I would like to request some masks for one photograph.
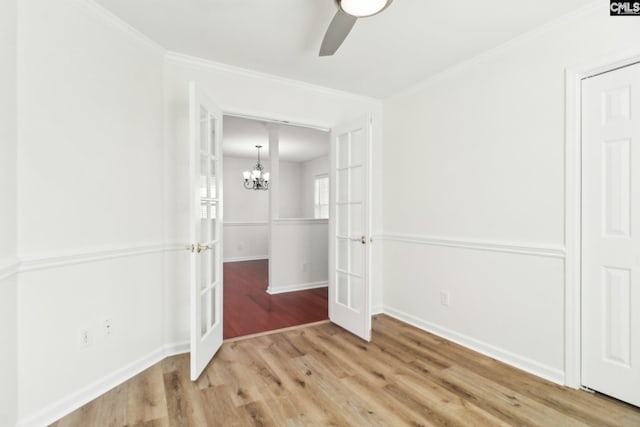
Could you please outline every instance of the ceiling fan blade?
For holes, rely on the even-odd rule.
[[[319,54],[319,56],[330,56],[334,54],[341,45],[353,27],[358,18],[347,14],[340,10],[338,10],[331,22],[323,39]]]

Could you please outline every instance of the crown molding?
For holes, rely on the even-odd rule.
[[[93,0],[74,0],[95,15],[101,18],[102,20],[121,32],[130,36],[142,44],[150,48],[161,55],[163,55],[168,51],[164,47],[107,9]]]
[[[382,104],[382,99],[379,99],[314,84],[302,81],[240,67],[218,62],[173,51],[167,51],[164,58],[169,62],[192,66],[197,68],[212,69],[253,78],[267,80],[277,83],[315,92],[320,94],[340,97],[372,103]]]

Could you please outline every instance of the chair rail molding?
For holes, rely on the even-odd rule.
[[[79,250],[55,253],[47,253],[32,255],[19,256],[17,272],[21,273],[85,263],[97,262],[112,259],[175,251],[182,250],[187,244],[148,242],[123,246],[110,246],[90,248]]]
[[[564,246],[550,246],[531,243],[519,242],[511,242],[492,240],[450,238],[446,237],[414,234],[394,233],[385,233],[385,234],[374,236],[374,241],[379,240],[412,244],[460,248],[464,249],[516,254],[564,259],[565,255],[565,250]]]
[[[279,218],[281,219],[276,219],[272,221],[274,225],[290,226],[291,225],[317,225],[328,224],[328,219],[304,218]]]
[[[268,226],[270,222],[266,221],[224,221],[223,224],[224,227],[243,227],[264,226]]]

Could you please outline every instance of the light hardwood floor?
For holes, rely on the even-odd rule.
[[[382,315],[374,317],[372,342],[367,344],[332,324],[315,325],[279,333],[226,343],[197,382],[189,382],[188,355],[175,356],[165,360],[57,422],[54,427],[83,426],[349,426],[598,426],[640,426],[640,409],[600,395],[568,389],[543,380],[388,317]]]

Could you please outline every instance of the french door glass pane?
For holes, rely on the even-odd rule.
[[[201,294],[201,300],[200,320],[201,328],[201,337],[205,335],[208,329],[208,325],[207,316],[209,310],[208,306],[208,302],[210,290],[205,292]]]
[[[350,198],[349,202],[358,202],[362,201],[363,187],[363,167],[354,167],[350,169]]]
[[[217,286],[213,288],[212,288],[210,292],[210,298],[211,318],[210,316],[211,322],[210,326],[213,327],[217,324],[217,315],[218,317],[217,309],[218,287]]]
[[[217,258],[218,244],[212,244],[211,250],[209,252],[209,262],[211,265],[211,272],[210,283],[215,283],[219,282],[219,276]]]
[[[199,273],[200,289],[203,290],[210,286],[209,285],[210,281],[209,276],[209,271],[208,264],[205,258],[198,254],[196,258],[197,258],[197,263],[199,267],[200,275]]]
[[[211,155],[215,156],[217,155],[216,151],[216,147],[214,141],[215,141],[216,125],[216,120],[214,116],[210,116],[210,121],[211,137],[210,139],[212,143],[211,144],[211,152],[210,150]]]
[[[339,168],[343,168],[349,165],[349,134],[345,134],[338,137],[337,142],[338,147],[337,148],[338,153],[337,166]]]
[[[210,223],[209,219],[210,215],[210,206],[205,202],[201,204],[201,212],[200,227],[200,231],[199,242],[208,242],[210,239],[209,227]]]
[[[337,193],[336,198],[337,202],[347,202],[349,196],[348,192],[349,188],[349,182],[348,178],[349,176],[349,172],[348,168],[343,170],[338,170],[336,176],[336,183]]]
[[[349,307],[356,311],[360,311],[363,305],[362,296],[363,295],[362,288],[362,279],[354,276],[350,276],[350,302]]]
[[[362,205],[359,203],[350,204],[350,228],[349,232],[351,237],[355,238],[359,237],[363,235],[362,224],[363,220],[362,211]]]
[[[337,268],[343,271],[347,271],[348,267],[348,239],[338,239],[337,252]]]
[[[204,198],[208,197],[208,167],[207,156],[202,156],[201,154],[200,159],[200,198]]]
[[[214,160],[210,160],[210,169],[209,173],[210,177],[209,186],[209,197],[213,198],[217,198],[217,190],[216,167],[216,161]]]
[[[363,272],[363,244],[359,241],[350,241],[350,250],[351,248],[350,257],[350,265],[349,272],[358,275],[362,276]]]
[[[345,204],[345,205],[336,205],[337,215],[337,235],[343,237],[347,237],[349,232],[348,227],[349,224],[348,219],[348,210],[349,206]]]
[[[209,114],[207,110],[201,106],[200,109],[200,148],[201,152],[205,154],[209,152],[209,141],[208,120]]]
[[[351,134],[350,149],[350,153],[351,155],[349,165],[358,165],[363,164],[364,158],[363,158],[365,150],[364,139],[364,132],[361,128]]]
[[[337,273],[337,302],[347,307],[349,304],[348,297],[349,299],[349,292],[348,275],[341,273]]]

